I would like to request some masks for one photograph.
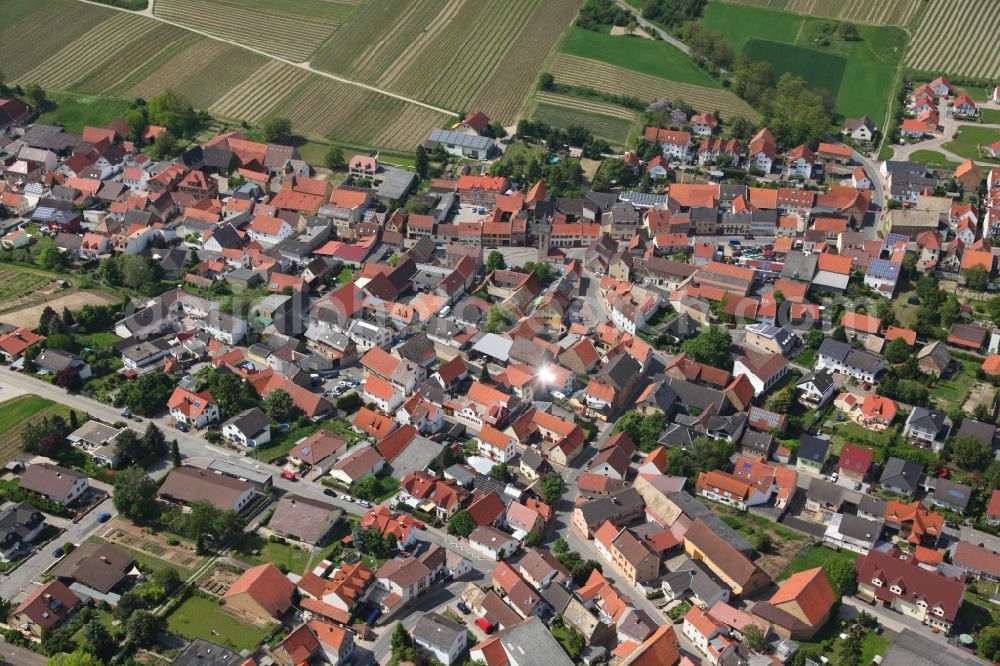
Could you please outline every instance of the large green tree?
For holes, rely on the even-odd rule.
[[[277,389],[273,391],[264,399],[263,404],[264,411],[275,421],[282,423],[290,421],[294,414],[295,409],[294,404],[290,395],[282,389]]]
[[[150,123],[166,127],[168,131],[178,136],[182,136],[193,130],[197,122],[197,114],[188,100],[169,88],[148,101],[147,108]]]
[[[966,471],[981,471],[986,469],[993,459],[992,448],[987,444],[982,444],[973,437],[964,436],[954,438],[950,444],[951,457],[954,463]]]
[[[842,596],[852,594],[857,584],[856,574],[852,562],[845,558],[836,558],[828,561],[823,567],[825,573],[831,586],[835,593]]]
[[[476,525],[467,510],[463,509],[457,512],[449,519],[447,527],[448,533],[454,535],[466,538],[476,529]]]
[[[697,361],[721,369],[731,370],[733,365],[731,355],[732,337],[727,329],[712,325],[701,331],[698,335],[683,342],[681,346],[681,350]]]
[[[265,121],[262,128],[264,133],[265,139],[270,143],[288,145],[292,143],[293,137],[292,124],[291,120],[285,117],[272,117]]]
[[[557,472],[552,472],[545,476],[541,484],[542,498],[545,503],[554,508],[563,495],[563,485],[561,476]]]
[[[174,388],[174,384],[168,376],[160,372],[152,372],[143,374],[136,378],[125,382],[119,391],[118,399],[135,414],[150,416],[163,410]]]
[[[158,489],[156,482],[145,473],[143,469],[137,466],[130,466],[120,471],[115,478],[112,497],[115,508],[128,518],[138,520],[147,520],[156,516],[158,512],[156,500]]]

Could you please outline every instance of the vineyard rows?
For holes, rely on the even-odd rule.
[[[188,99],[195,107],[204,109],[209,107],[224,94],[243,82],[268,61],[265,57],[235,46],[226,45],[225,49],[217,53],[214,58],[204,63],[175,88],[176,92]]]
[[[135,76],[138,70],[143,68],[146,63],[158,60],[166,54],[175,50],[179,44],[188,44],[192,33],[176,27],[157,25],[156,29],[148,34],[139,34],[128,42],[109,59],[90,71],[87,76],[71,85],[73,89],[89,93],[106,94]]]
[[[114,56],[116,52],[128,43],[125,39],[144,36],[156,27],[156,22],[133,14],[118,12],[114,16],[83,33],[57,50],[24,75],[23,80],[38,84],[47,89],[69,89],[74,82],[84,77],[89,72]]]
[[[337,39],[331,40],[318,51],[312,62],[315,67],[368,83],[373,83],[383,71],[399,58],[400,54],[432,23],[445,5],[446,0],[380,0],[363,5],[354,15],[350,22],[341,28]]]
[[[207,62],[215,58],[217,54],[228,51],[230,47],[223,43],[198,36],[197,40],[155,69],[125,92],[125,97],[140,97],[149,98],[166,88],[175,89]]]
[[[92,28],[119,13],[112,10],[69,0],[52,0],[36,4],[36,11],[0,32],[0,42],[3,46],[0,56],[0,65],[10,81],[25,81],[24,75],[51,56],[53,52],[78,38]]]
[[[664,98],[675,100],[680,99],[699,111],[719,111],[724,119],[736,116],[741,116],[751,120],[759,120],[759,114],[743,101],[730,92],[693,85],[674,82],[596,61],[560,53],[556,57],[551,70],[557,82],[577,86],[588,86],[600,91],[619,95],[634,96],[646,102]]]
[[[921,20],[906,60],[906,64],[917,69],[972,77],[995,78],[1000,75],[1000,42],[997,37],[1000,33],[1000,0],[929,0],[930,7]]]
[[[558,38],[559,33],[552,29],[552,25],[565,25],[570,22],[581,4],[581,0],[546,0],[540,4],[517,40],[512,44],[489,80],[476,96],[468,108],[482,110],[492,118],[506,124],[514,122],[525,101],[533,90],[537,77],[550,51]]]
[[[920,0],[722,0],[730,4],[739,4],[775,10],[782,10],[814,17],[830,18],[845,21],[875,25],[906,26],[916,11]]]
[[[631,123],[639,120],[639,113],[627,108],[599,101],[583,99],[577,97],[561,95],[544,92],[539,92],[536,96],[538,102],[553,106],[560,106],[602,115],[624,119]]]
[[[368,146],[376,145],[399,150],[411,150],[423,143],[430,128],[441,125],[448,119],[443,114],[355,86],[313,75],[306,86],[292,93],[290,98],[281,102],[281,115],[290,119],[295,127],[304,132],[325,136],[334,135],[337,139]]]
[[[524,28],[539,0],[506,0],[503,10],[492,20],[485,20],[491,13],[494,4],[488,0],[466,0],[460,11],[432,44],[411,55],[397,83],[391,87],[393,91],[449,109],[464,109],[493,72],[503,54]]]
[[[624,145],[632,128],[632,123],[625,119],[595,113],[561,105],[558,106],[540,102],[536,106],[532,117],[553,126],[564,128],[573,125],[585,127],[595,136],[620,146]]]
[[[276,7],[272,3],[255,2],[247,3],[241,0],[158,0],[154,5],[156,15],[179,24],[225,39],[252,46],[263,51],[295,61],[303,61],[336,31],[342,20],[353,10],[351,6],[317,0],[298,0],[294,3],[281,3]],[[332,7],[335,12],[321,11],[323,7]],[[297,16],[291,13],[297,6],[300,12]]]
[[[211,114],[255,122],[260,120],[280,101],[289,94],[310,75],[303,70],[277,61],[273,61],[258,70],[246,80],[223,95],[213,104],[208,109]]]

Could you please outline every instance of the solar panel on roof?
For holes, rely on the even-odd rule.
[[[867,274],[873,277],[889,279],[896,277],[898,274],[900,265],[892,261],[881,259],[873,259],[869,261]]]
[[[958,490],[952,489],[948,491],[948,495],[954,498],[961,499],[965,499],[965,493]]]
[[[460,147],[482,149],[488,148],[491,142],[490,138],[477,135],[473,135],[437,128],[431,130],[429,140]]]

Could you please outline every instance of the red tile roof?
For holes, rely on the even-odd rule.
[[[872,463],[874,452],[868,449],[851,444],[844,444],[838,464],[839,469],[844,470],[850,470],[852,473],[866,475]]]
[[[236,580],[222,598],[228,599],[242,593],[246,593],[273,617],[278,618],[291,607],[295,585],[271,563],[266,563],[248,570]]]
[[[776,606],[788,603],[794,603],[806,617],[810,625],[814,627],[827,616],[836,599],[822,566],[812,569],[795,573],[783,583],[777,592],[770,598],[769,603]]]

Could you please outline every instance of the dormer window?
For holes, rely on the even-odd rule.
[[[894,585],[890,587],[890,591],[895,594],[902,594],[902,590],[898,585]]]
[[[922,609],[926,609],[927,605],[926,601],[925,601],[921,599],[917,602],[917,606],[921,608]]]
[[[872,582],[872,584],[878,587],[882,587],[883,586],[883,582],[878,578],[873,578],[871,582]]]
[[[944,610],[939,606],[935,607],[934,606],[933,612],[935,615],[942,616],[944,615]]]

